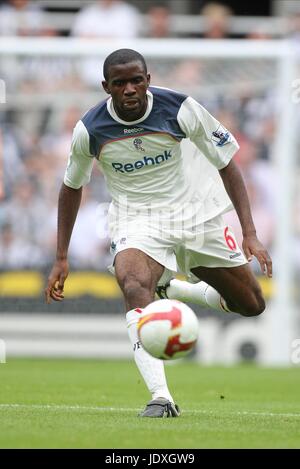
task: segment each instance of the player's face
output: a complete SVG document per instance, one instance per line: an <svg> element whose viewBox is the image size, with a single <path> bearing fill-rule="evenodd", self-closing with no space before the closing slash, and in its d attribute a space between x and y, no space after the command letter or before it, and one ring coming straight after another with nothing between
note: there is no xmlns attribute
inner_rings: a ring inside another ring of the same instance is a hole
<svg viewBox="0 0 300 469"><path fill-rule="evenodd" d="M138 119L143 116L147 108L147 97L146 92L150 82L150 75L145 73L144 67L141 62L137 61L131 63L109 66L109 76L108 81L103 81L102 83L103 87L108 94L111 94L115 111L122 120L129 121L133 121Z"/></svg>

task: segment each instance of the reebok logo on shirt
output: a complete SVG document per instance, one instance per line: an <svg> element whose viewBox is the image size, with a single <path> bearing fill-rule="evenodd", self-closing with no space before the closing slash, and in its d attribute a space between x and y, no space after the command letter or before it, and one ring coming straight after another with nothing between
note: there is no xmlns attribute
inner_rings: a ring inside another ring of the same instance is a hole
<svg viewBox="0 0 300 469"><path fill-rule="evenodd" d="M144 128L134 128L130 129L124 129L123 132L125 134L132 134L139 133L144 131Z"/></svg>
<svg viewBox="0 0 300 469"><path fill-rule="evenodd" d="M139 160L134 163L128 163L124 164L115 162L112 165L116 172L124 173L127 172L132 172L136 170L138 170L146 166L158 165L172 157L172 154L170 150L168 151L165 150L163 154L160 154L154 157L145 156L143 159Z"/></svg>

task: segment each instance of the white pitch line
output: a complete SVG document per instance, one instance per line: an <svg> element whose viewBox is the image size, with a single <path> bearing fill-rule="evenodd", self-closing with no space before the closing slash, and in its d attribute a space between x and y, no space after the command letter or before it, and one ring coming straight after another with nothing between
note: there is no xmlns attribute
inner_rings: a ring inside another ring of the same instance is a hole
<svg viewBox="0 0 300 469"><path fill-rule="evenodd" d="M289 417L300 417L300 413L283 413L265 412L261 412L243 411L239 412L238 410L237 414L242 415L264 416L269 416L274 417L272 416Z"/></svg>
<svg viewBox="0 0 300 469"><path fill-rule="evenodd" d="M126 412L137 411L140 409L128 408L107 407L91 406L67 405L46 404L42 405L38 404L0 404L0 408L20 408L29 409L52 410L68 410L91 411L117 411Z"/></svg>
<svg viewBox="0 0 300 469"><path fill-rule="evenodd" d="M107 407L91 406L69 405L43 404L23 404L16 403L12 404L0 404L0 409L31 409L44 410L77 411L96 411L101 412L105 411L112 412L137 412L141 410L140 408ZM247 416L278 417L293 417L300 418L300 413L282 413L266 412L244 411L220 411L221 415L226 416L230 415ZM183 411L183 414L189 414L196 413L206 415L215 415L218 411L212 411L197 409L190 409Z"/></svg>

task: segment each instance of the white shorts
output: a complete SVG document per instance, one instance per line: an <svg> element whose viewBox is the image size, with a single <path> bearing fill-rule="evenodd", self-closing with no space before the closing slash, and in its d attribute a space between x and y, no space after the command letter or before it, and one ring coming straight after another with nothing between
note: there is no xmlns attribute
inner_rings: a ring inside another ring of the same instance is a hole
<svg viewBox="0 0 300 469"><path fill-rule="evenodd" d="M213 268L222 267L229 268L246 264L247 260L238 245L233 232L225 223L221 214L205 222L198 226L186 226L177 230L172 227L148 225L146 218L136 219L126 224L126 229L120 225L114 231L111 244L111 252L114 257L120 252L129 248L139 249L165 267L165 271L159 283L164 283L170 278L174 276L173 272L182 272L193 280L191 269L200 266ZM113 263L109 268L114 274Z"/></svg>

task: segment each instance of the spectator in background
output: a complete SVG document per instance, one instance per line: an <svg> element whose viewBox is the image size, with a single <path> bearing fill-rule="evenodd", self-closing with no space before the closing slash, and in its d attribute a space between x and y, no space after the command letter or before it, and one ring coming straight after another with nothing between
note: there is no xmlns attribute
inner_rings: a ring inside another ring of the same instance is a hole
<svg viewBox="0 0 300 469"><path fill-rule="evenodd" d="M32 36L41 35L43 32L43 10L37 5L35 5L27 0L8 0L4 5L0 7L0 35L5 36Z"/></svg>
<svg viewBox="0 0 300 469"><path fill-rule="evenodd" d="M21 236L17 235L14 231L13 225L6 223L0 227L0 265L1 269L15 269L36 267L40 265L44 262L43 258L44 254L38 245L29 241Z"/></svg>
<svg viewBox="0 0 300 469"><path fill-rule="evenodd" d="M165 79L167 83L174 83L175 88L181 89L187 93L193 93L197 96L199 92L199 88L201 85L203 67L202 62L198 59L188 58L190 59L181 60L177 62L171 69L169 75L166 75Z"/></svg>
<svg viewBox="0 0 300 469"><path fill-rule="evenodd" d="M74 106L67 108L60 119L56 114L55 116L56 124L56 128L54 131L46 132L41 138L40 143L41 149L44 149L45 156L51 158L56 173L61 177L62 171L64 171L68 157L74 126L81 117L82 113L81 110Z"/></svg>
<svg viewBox="0 0 300 469"><path fill-rule="evenodd" d="M171 31L171 11L167 6L163 5L153 5L147 12L147 23L146 27L145 36L152 38L168 38L172 36Z"/></svg>
<svg viewBox="0 0 300 469"><path fill-rule="evenodd" d="M21 153L19 147L17 143L17 139L14 133L6 126L1 126L0 129L1 136L2 154L2 160L0 164L0 174L2 169L2 182L1 179L1 174L0 177L0 188L2 183L2 197L9 198L12 194L12 188L15 182L19 178L23 178L26 174L26 170L23 162L21 157ZM0 215L1 213L1 205L0 207ZM0 223L1 221L1 214L0 216Z"/></svg>
<svg viewBox="0 0 300 469"><path fill-rule="evenodd" d="M140 19L138 10L134 7L121 0L99 0L90 5L85 7L77 14L72 31L72 35L81 37L92 38L96 37L101 38L133 38L138 36L140 28Z"/></svg>
<svg viewBox="0 0 300 469"><path fill-rule="evenodd" d="M90 5L83 8L76 16L71 33L74 36L88 38L125 39L130 39L138 36L141 28L141 21L138 10L134 7L121 0L99 0ZM98 90L101 81L102 65L98 59L84 59L78 61L78 73L85 84ZM94 71L99 70L100 76Z"/></svg>
<svg viewBox="0 0 300 469"><path fill-rule="evenodd" d="M78 217L76 225L74 229L70 243L70 258L74 264L79 268L84 268L107 269L107 263L111 263L110 242L108 235L107 214L109 204L101 203L94 199L92 199L89 189L85 188L82 199L81 206L81 213L78 213ZM55 218L57 219L57 214Z"/></svg>
<svg viewBox="0 0 300 469"><path fill-rule="evenodd" d="M212 2L205 5L201 11L201 14L203 17L205 25L203 37L209 39L225 39L231 37L230 30L230 19L233 13L230 7L216 2Z"/></svg>
<svg viewBox="0 0 300 469"><path fill-rule="evenodd" d="M111 263L110 242L108 235L107 214L109 203L100 203L91 197L91 188L86 186L82 193L81 207L77 217L69 247L69 253L72 264L75 268L83 269L85 268L106 269L107 263ZM56 239L57 213L57 209L54 204L49 217L48 240L45 238L45 247L48 252L52 251L51 255L55 255Z"/></svg>
<svg viewBox="0 0 300 469"><path fill-rule="evenodd" d="M275 210L274 203L274 195L277 185L273 167L266 161L258 158L258 146L252 141L246 137L242 141L240 138L240 149L236 157L236 162L239 166L248 185L248 181L252 182L252 184L259 192L261 194L260 203L264 205L265 209L271 213L274 217Z"/></svg>
<svg viewBox="0 0 300 469"><path fill-rule="evenodd" d="M38 192L34 183L27 179L19 179L15 181L12 191L12 197L8 200L1 204L0 211L0 219L6 224L8 224L13 227L13 233L14 235L31 244L39 244L44 235L45 220L47 219L47 208L44 203L42 198L37 196Z"/></svg>

